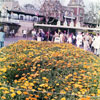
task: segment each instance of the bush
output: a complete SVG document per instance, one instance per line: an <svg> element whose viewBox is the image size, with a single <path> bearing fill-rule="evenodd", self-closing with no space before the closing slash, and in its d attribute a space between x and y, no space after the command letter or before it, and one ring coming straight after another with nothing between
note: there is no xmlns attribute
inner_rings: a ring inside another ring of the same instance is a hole
<svg viewBox="0 0 100 100"><path fill-rule="evenodd" d="M99 87L100 87L99 83L100 75L99 73L100 71L99 67L100 63L100 59L96 56L89 52L82 50L84 49L77 48L71 44L59 44L43 42L23 41L18 41L17 43L1 49L0 52L0 67L1 65L0 74L0 95L2 99L11 100L63 100L82 100L82 99L86 100L90 100L91 95L92 96L98 96L100 95L100 91Z"/></svg>

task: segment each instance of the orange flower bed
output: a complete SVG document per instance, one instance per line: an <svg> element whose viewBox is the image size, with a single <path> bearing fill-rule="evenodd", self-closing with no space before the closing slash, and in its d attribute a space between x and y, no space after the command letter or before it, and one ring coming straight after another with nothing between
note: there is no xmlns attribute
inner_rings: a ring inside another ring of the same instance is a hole
<svg viewBox="0 0 100 100"><path fill-rule="evenodd" d="M37 42L29 41L23 40L25 41L18 41L18 42L7 47L1 49L0 52L0 96L2 99L9 100L61 100L89 100L93 99L98 96L100 96L100 68L99 69L100 63L100 59L96 56L89 52L82 50L84 49L77 48L71 44L59 44L43 42Z"/></svg>

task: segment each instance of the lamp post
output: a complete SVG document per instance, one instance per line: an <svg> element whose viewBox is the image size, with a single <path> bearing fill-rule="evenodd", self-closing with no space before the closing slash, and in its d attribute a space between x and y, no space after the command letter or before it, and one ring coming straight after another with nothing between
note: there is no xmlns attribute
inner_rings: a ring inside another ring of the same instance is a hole
<svg viewBox="0 0 100 100"><path fill-rule="evenodd" d="M79 0L78 0L77 11L77 18L76 23L77 21L76 26L79 27L80 27L79 16L79 9L80 11L79 6L79 2L80 4Z"/></svg>
<svg viewBox="0 0 100 100"><path fill-rule="evenodd" d="M60 17L61 12L59 10L58 15L59 13L58 18L58 20L57 25L60 26L61 24L60 20L61 16Z"/></svg>
<svg viewBox="0 0 100 100"><path fill-rule="evenodd" d="M100 19L100 12L99 10L97 17L97 28L100 28L100 23L99 25Z"/></svg>

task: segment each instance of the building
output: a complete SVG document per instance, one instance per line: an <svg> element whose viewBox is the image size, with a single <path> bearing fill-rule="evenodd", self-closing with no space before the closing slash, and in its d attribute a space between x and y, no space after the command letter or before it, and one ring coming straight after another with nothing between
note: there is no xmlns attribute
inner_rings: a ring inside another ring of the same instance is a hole
<svg viewBox="0 0 100 100"><path fill-rule="evenodd" d="M64 20L66 20L68 18L67 22L68 20L68 25L70 21L69 18L70 20L72 16L70 15L73 15L73 9L70 8L69 10L69 8L62 5L59 0L45 0L45 1L41 7L40 10L40 14L46 17L45 18L46 23L51 24L56 24L57 24L57 21L60 20L62 23L63 25ZM53 19L53 21L51 21L52 23L49 22L49 21L52 17ZM65 18L63 17L68 16ZM55 20L56 22L56 23L54 23Z"/></svg>
<svg viewBox="0 0 100 100"><path fill-rule="evenodd" d="M63 6L61 4L59 0L45 0L43 4L40 9L40 12L39 13L45 17L45 20L47 24L51 17L52 18L59 20L57 19L62 20L63 20L63 16L64 12Z"/></svg>
<svg viewBox="0 0 100 100"><path fill-rule="evenodd" d="M72 20L74 23L74 27L78 20L82 25L84 21L84 4L82 0L70 0L69 4L65 7L64 5L63 7L59 0L45 0L44 4L41 6L40 13L47 18L50 17L52 17L58 20L59 19L61 20L59 21L64 21L64 17L66 19L68 26L71 22Z"/></svg>
<svg viewBox="0 0 100 100"><path fill-rule="evenodd" d="M16 36L20 36L24 35L22 33L23 30L28 30L26 31L33 29L33 23L38 20L38 17L36 15L38 12L33 5L29 4L25 5L25 7L21 7L18 2L18 1L11 0L7 1L8 0L2 0L2 6L0 12L0 17L1 15L0 20L0 21L2 24L2 25L6 26L6 33L9 34L12 29L14 29L16 33Z"/></svg>
<svg viewBox="0 0 100 100"><path fill-rule="evenodd" d="M40 10L38 10L31 4L27 4L23 7L20 6L18 1L12 0L1 0L0 5L0 23L3 23L1 24L7 27L5 29L7 34L9 34L12 29L15 29L16 36L22 36L23 34L23 30L32 30L35 22L48 24L59 25L71 26L73 27L78 25L78 27L87 25L88 26L94 23L92 26L94 25L95 28L96 24L96 20L91 16L91 19L89 16L92 14L85 14L84 5L83 0L70 0L70 1L67 6L63 6L60 2L59 0L45 0L45 2L41 6ZM59 23L60 22L62 23Z"/></svg>
<svg viewBox="0 0 100 100"><path fill-rule="evenodd" d="M82 27L84 23L84 15L85 13L84 6L85 8L83 0L70 0L70 1L67 7L70 9L73 9L74 13L73 11L73 15L75 18L75 22L74 20L75 26L79 21Z"/></svg>

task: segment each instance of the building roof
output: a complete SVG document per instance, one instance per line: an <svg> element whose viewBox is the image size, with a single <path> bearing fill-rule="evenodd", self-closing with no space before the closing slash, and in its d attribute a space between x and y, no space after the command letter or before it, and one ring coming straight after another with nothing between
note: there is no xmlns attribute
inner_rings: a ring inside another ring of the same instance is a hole
<svg viewBox="0 0 100 100"><path fill-rule="evenodd" d="M68 6L75 7L77 6L84 7L84 3L83 0L70 0L69 4L68 5Z"/></svg>
<svg viewBox="0 0 100 100"><path fill-rule="evenodd" d="M13 1L11 2L3 2L2 9L4 9L8 11L19 12L21 15L21 13L24 14L30 14L30 15L34 14L38 14L38 10L31 4L28 4L23 7L20 6L18 1Z"/></svg>
<svg viewBox="0 0 100 100"><path fill-rule="evenodd" d="M69 10L69 7L62 6L62 5L59 0L45 0L45 1L41 7L40 10L40 15L41 13L44 17L45 16L53 17L57 19L59 18L59 14L61 18L60 19L62 20L65 12L68 11L73 12L73 9L70 8Z"/></svg>

